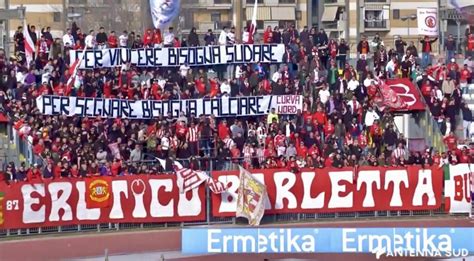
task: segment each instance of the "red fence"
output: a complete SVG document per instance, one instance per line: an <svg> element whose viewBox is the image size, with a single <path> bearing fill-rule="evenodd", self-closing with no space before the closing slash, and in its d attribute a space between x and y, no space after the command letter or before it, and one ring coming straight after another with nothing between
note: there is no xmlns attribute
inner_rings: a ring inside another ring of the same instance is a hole
<svg viewBox="0 0 474 261"><path fill-rule="evenodd" d="M83 180L63 179L58 181L32 184L20 183L9 186L0 185L0 228L4 229L109 223L119 223L210 222L210 218L235 216L235 203L239 181L238 172L214 172L212 176L229 185L228 191L222 194L214 194L208 199L204 185L185 194L180 194L173 175L144 175L117 177L112 180L105 178ZM269 195L266 205L266 214L309 213L325 213L369 211L405 211L432 210L439 209L443 202L447 207L446 212L450 211L449 206L456 206L452 211L458 213L466 213L470 211L470 189L469 176L463 172L470 173L468 166L451 167L449 173L443 173L443 169L435 167L424 169L418 166L411 166L404 168L385 168L369 167L338 169L305 169L300 174L282 170L253 170L254 175L266 184ZM443 199L443 186L446 195ZM463 194L462 198L458 196L459 192Z"/></svg>

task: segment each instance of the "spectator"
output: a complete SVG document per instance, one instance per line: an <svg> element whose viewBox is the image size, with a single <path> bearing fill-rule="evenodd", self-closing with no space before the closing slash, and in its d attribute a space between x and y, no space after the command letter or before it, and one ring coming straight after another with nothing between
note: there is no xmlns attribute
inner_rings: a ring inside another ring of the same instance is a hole
<svg viewBox="0 0 474 261"><path fill-rule="evenodd" d="M174 29L173 27L169 27L168 30L168 32L165 32L164 37L164 42L163 40L164 47L173 47L175 39L175 36L173 30Z"/></svg>
<svg viewBox="0 0 474 261"><path fill-rule="evenodd" d="M86 48L90 49L94 49L96 47L96 38L94 30L90 30L89 35L86 36L85 40L85 44ZM103 44L105 44L105 42L100 43ZM97 44L101 45L98 42L97 43Z"/></svg>
<svg viewBox="0 0 474 261"><path fill-rule="evenodd" d="M214 36L212 29L208 29L208 30L204 37L205 44L206 46L211 45L217 44L216 43L215 34Z"/></svg>
<svg viewBox="0 0 474 261"><path fill-rule="evenodd" d="M468 104L464 104L464 105L462 108L463 127L464 138L471 138L471 125L473 121L472 112L468 106Z"/></svg>
<svg viewBox="0 0 474 261"><path fill-rule="evenodd" d="M420 43L422 44L422 59L421 64L422 68L426 68L427 66L432 64L431 57L432 47L432 43L433 43L438 39L436 38L432 39L431 40L429 36L426 36L422 39L420 39Z"/></svg>
<svg viewBox="0 0 474 261"><path fill-rule="evenodd" d="M68 28L66 31L66 34L63 36L62 41L65 48L67 48L71 49L73 46L75 42L75 40L71 33L71 29Z"/></svg>
<svg viewBox="0 0 474 261"><path fill-rule="evenodd" d="M99 49L103 49L107 47L107 42L108 38L106 33L104 27L100 27L99 32L96 36L95 41Z"/></svg>
<svg viewBox="0 0 474 261"><path fill-rule="evenodd" d="M119 39L119 47L122 48L126 48L128 44L128 39L129 35L128 35L127 31L122 31L124 32L120 35L118 41Z"/></svg>
<svg viewBox="0 0 474 261"><path fill-rule="evenodd" d="M405 46L407 46L407 43L403 40L401 36L397 36L397 40L396 38L395 43L396 50L398 57L398 59L402 59L405 54Z"/></svg>
<svg viewBox="0 0 474 261"><path fill-rule="evenodd" d="M455 58L456 48L457 48L456 41L453 37L452 33L451 35L450 33L447 39L446 39L444 44L444 48L446 52L446 64L448 64L451 59Z"/></svg>
<svg viewBox="0 0 474 261"><path fill-rule="evenodd" d="M199 38L196 32L196 28L194 27L193 27L190 32L189 36L188 37L189 46L198 46L200 45L199 40Z"/></svg>
<svg viewBox="0 0 474 261"><path fill-rule="evenodd" d="M226 35L230 32L229 31L228 27L224 26L221 32L218 40L218 44L221 45L227 45L228 36Z"/></svg>

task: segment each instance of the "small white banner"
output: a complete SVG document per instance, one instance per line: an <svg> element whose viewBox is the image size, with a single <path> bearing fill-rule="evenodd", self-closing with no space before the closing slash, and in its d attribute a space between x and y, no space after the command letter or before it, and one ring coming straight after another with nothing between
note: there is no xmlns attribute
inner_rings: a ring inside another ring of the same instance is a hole
<svg viewBox="0 0 474 261"><path fill-rule="evenodd" d="M437 37L439 35L438 16L438 12L437 8L418 8L417 10L418 30L418 34L421 35Z"/></svg>

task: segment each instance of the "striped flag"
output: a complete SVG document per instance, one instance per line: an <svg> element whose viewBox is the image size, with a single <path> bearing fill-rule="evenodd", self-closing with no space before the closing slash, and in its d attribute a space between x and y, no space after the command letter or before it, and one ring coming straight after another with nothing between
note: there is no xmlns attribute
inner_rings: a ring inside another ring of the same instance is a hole
<svg viewBox="0 0 474 261"><path fill-rule="evenodd" d="M244 43L249 44L253 44L254 42L254 36L256 32L257 24L256 19L257 21L257 16L258 0L255 0L252 17L251 23L248 27L247 29L248 31L248 39L245 41L244 39Z"/></svg>
<svg viewBox="0 0 474 261"><path fill-rule="evenodd" d="M223 193L226 189L225 185L221 182L215 180L202 171L198 171L183 167L178 161L174 161L173 166L175 170L177 177L177 185L180 190L180 193L184 193L197 187L203 183L204 183L205 181L212 193L218 194ZM162 159L156 158L160 163L165 170L166 168L166 161Z"/></svg>
<svg viewBox="0 0 474 261"><path fill-rule="evenodd" d="M24 41L25 49L25 53L27 64L30 64L33 60L35 49L35 44L32 39L30 35L28 26L26 22L26 19L24 19L23 32Z"/></svg>
<svg viewBox="0 0 474 261"><path fill-rule="evenodd" d="M177 184L180 190L180 193L184 193L197 187L201 184L207 180L208 176L200 171L196 171L191 169L186 168L182 168L180 169L176 169L177 180Z"/></svg>
<svg viewBox="0 0 474 261"><path fill-rule="evenodd" d="M70 76L67 82L67 90L71 90L73 87L75 81L76 75L77 77L77 72L82 61L84 57L86 49L86 47L84 47L83 51L82 51L76 59L76 60L70 67L68 71Z"/></svg>

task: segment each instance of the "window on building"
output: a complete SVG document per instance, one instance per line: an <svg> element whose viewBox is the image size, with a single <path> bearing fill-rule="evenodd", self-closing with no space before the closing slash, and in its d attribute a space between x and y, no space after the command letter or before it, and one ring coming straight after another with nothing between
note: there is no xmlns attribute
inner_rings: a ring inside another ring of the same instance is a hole
<svg viewBox="0 0 474 261"><path fill-rule="evenodd" d="M254 4L255 2L254 0L246 0L246 3L249 4ZM265 0L258 0L257 2L260 3L262 3L263 5L264 1Z"/></svg>
<svg viewBox="0 0 474 261"><path fill-rule="evenodd" d="M217 4L231 4L232 2L232 0L214 0L214 3Z"/></svg>
<svg viewBox="0 0 474 261"><path fill-rule="evenodd" d="M386 19L384 19L383 14L383 10L366 10L365 13L365 28L385 28L386 26Z"/></svg>
<svg viewBox="0 0 474 261"><path fill-rule="evenodd" d="M61 22L61 13L59 12L54 12L53 15L53 22Z"/></svg>
<svg viewBox="0 0 474 261"><path fill-rule="evenodd" d="M258 20L256 21L257 23L257 29L264 29L264 21L262 20Z"/></svg>
<svg viewBox="0 0 474 261"><path fill-rule="evenodd" d="M279 0L279 4L294 4L295 2L295 0Z"/></svg>
<svg viewBox="0 0 474 261"><path fill-rule="evenodd" d="M295 21L293 20L282 20L278 21L279 25L278 24L279 28L288 28L292 26L293 25L295 25Z"/></svg>
<svg viewBox="0 0 474 261"><path fill-rule="evenodd" d="M211 13L211 21L214 22L221 22L221 14L219 13Z"/></svg>
<svg viewBox="0 0 474 261"><path fill-rule="evenodd" d="M194 23L194 13L192 12L184 12L184 28L189 29L197 26Z"/></svg>
<svg viewBox="0 0 474 261"><path fill-rule="evenodd" d="M398 19L396 20L400 19L400 9L393 9L392 14L393 19Z"/></svg>

